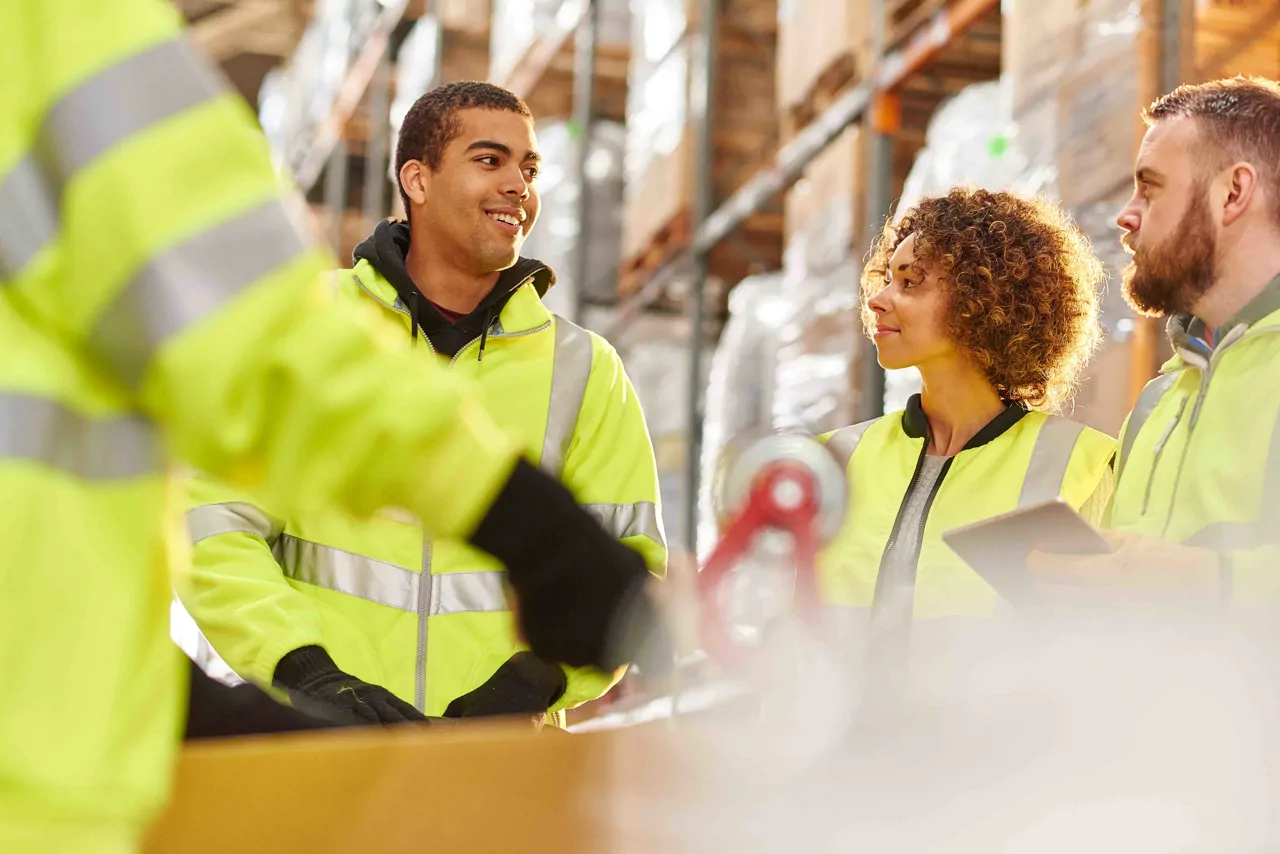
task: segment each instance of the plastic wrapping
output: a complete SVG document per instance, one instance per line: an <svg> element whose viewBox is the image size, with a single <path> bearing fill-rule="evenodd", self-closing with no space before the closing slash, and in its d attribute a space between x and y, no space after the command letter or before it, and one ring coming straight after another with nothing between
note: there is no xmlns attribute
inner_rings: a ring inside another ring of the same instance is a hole
<svg viewBox="0 0 1280 854"><path fill-rule="evenodd" d="M684 524L686 459L688 442L688 401L689 347L688 320L682 317L643 316L632 323L627 332L628 346L619 345L626 369L643 410L654 447L663 504L663 516L668 543L676 549L688 542ZM710 347L704 350L702 383L705 389L712 354Z"/></svg>
<svg viewBox="0 0 1280 854"><path fill-rule="evenodd" d="M627 137L625 168L629 187L637 188L652 160L673 152L678 145L687 119L689 74L690 65L688 45L684 37L688 24L684 0L637 0L632 4L631 37L631 61L628 74Z"/></svg>
<svg viewBox="0 0 1280 854"><path fill-rule="evenodd" d="M855 207L861 175L861 138L857 129L849 129L812 162L803 179L786 197L786 214L789 236L783 262L782 296L786 307L779 333L774 382L773 421L778 430L817 434L852 424L856 417L861 351L865 346L859 318L859 257L852 248L856 244L860 217Z"/></svg>
<svg viewBox="0 0 1280 854"><path fill-rule="evenodd" d="M391 140L397 140L405 117L415 101L429 89L438 77L441 59L441 43L442 33L437 18L427 15L415 22L406 35L397 54L394 95L390 108ZM389 179L398 187L398 177L394 173L394 157L390 157L387 167ZM371 121L384 121L382 117L371 117Z"/></svg>
<svg viewBox="0 0 1280 854"><path fill-rule="evenodd" d="M556 26L556 17L562 5L561 0L494 0L491 24L490 57L490 80L505 81L516 67L522 57L540 35L551 32Z"/></svg>
<svg viewBox="0 0 1280 854"><path fill-rule="evenodd" d="M772 432L776 374L781 328L788 318L788 305L783 299L781 274L770 274L751 277L739 283L729 295L729 316L711 359L705 399L700 470L699 515L697 549L700 561L715 543L718 531L712 497L721 461L730 443Z"/></svg>
<svg viewBox="0 0 1280 854"><path fill-rule="evenodd" d="M259 100L259 118L268 134L277 164L289 170L300 163L315 140L319 126L330 114L359 47L366 42L385 7L404 4L407 0L317 0L313 16L287 65L272 76L269 86L265 86Z"/></svg>
<svg viewBox="0 0 1280 854"><path fill-rule="evenodd" d="M490 34L490 79L500 83L507 78L538 39L572 25L583 8L585 0L493 0ZM597 0L597 42L601 44L627 44L630 28L630 16L627 0Z"/></svg>
<svg viewBox="0 0 1280 854"><path fill-rule="evenodd" d="M1139 142L1141 98L1137 61L1143 26L1141 3L1137 0L1017 0L1006 4L1005 86L1006 114L1012 117L1010 160L1020 169L1011 185L1020 192L1039 192L1062 203L1091 242L1109 277L1101 299L1102 345L1091 361L1069 416L1114 435L1129 407L1129 339L1136 319L1120 293L1119 282L1128 259L1121 248L1115 219L1129 197L1134 156Z"/></svg>
<svg viewBox="0 0 1280 854"><path fill-rule="evenodd" d="M786 310L779 334L775 370L773 412L774 424L779 430L818 434L854 423L857 410L859 351L865 342L859 320L859 277L861 266L852 254L847 251L837 262L825 267L788 267L783 275Z"/></svg>
<svg viewBox="0 0 1280 854"><path fill-rule="evenodd" d="M923 197L945 193L956 185L971 184L992 189L1012 188L1024 172L1026 164L1009 147L1010 124L1002 119L1003 90L998 81L970 85L939 107L931 119L926 132L926 146L919 152L905 182L903 193L896 209L900 213L910 209Z"/></svg>
<svg viewBox="0 0 1280 854"><path fill-rule="evenodd" d="M557 282L544 300L550 310L579 322L573 315L575 296L581 284L573 281L575 253L582 240L587 252L587 278L584 295L588 301L602 302L612 300L616 289L616 275L621 256L624 128L620 123L600 121L594 123L586 163L590 211L585 235L578 234L577 203L581 188L575 173L575 161L579 135L569 123L557 120L539 124L537 131L542 162L539 184L542 206L539 221L525 242L522 254L542 260L556 270Z"/></svg>

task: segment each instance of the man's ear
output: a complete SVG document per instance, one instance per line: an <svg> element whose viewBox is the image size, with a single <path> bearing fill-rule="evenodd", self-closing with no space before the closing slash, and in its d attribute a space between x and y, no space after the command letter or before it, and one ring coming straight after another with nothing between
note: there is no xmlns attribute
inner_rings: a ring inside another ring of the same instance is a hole
<svg viewBox="0 0 1280 854"><path fill-rule="evenodd" d="M1228 173L1227 195L1223 205L1223 224L1229 226L1238 220L1249 208L1258 187L1258 173L1252 164L1243 161L1232 165Z"/></svg>
<svg viewBox="0 0 1280 854"><path fill-rule="evenodd" d="M421 160L411 159L402 164L399 174L399 181L406 195L413 204L420 205L425 203L430 176L430 167Z"/></svg>

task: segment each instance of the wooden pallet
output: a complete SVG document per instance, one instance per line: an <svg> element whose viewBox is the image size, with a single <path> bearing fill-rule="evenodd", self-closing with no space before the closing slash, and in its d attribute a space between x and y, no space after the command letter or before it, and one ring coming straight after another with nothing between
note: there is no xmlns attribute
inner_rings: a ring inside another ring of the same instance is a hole
<svg viewBox="0 0 1280 854"><path fill-rule="evenodd" d="M854 54L852 50L838 55L817 77L807 89L800 100L784 108L782 112L780 133L783 143L792 139L837 99L842 92L859 78L860 71Z"/></svg>
<svg viewBox="0 0 1280 854"><path fill-rule="evenodd" d="M688 207L683 207L663 224L652 236L643 250L620 264L618 293L622 297L629 296L641 288L644 283L683 249L689 246L691 239L691 212Z"/></svg>
<svg viewBox="0 0 1280 854"><path fill-rule="evenodd" d="M936 13L948 5L948 0L893 0L886 4L885 39L886 50L896 47L903 43Z"/></svg>

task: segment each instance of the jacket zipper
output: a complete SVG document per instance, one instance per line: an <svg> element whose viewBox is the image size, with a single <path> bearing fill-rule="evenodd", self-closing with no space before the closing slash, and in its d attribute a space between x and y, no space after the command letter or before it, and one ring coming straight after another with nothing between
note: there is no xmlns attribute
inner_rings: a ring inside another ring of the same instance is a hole
<svg viewBox="0 0 1280 854"><path fill-rule="evenodd" d="M516 339L544 331L550 327L552 321L548 320L541 325L535 328L512 333L506 332L488 335L489 340L506 339ZM409 312L392 304L388 304L371 292L353 271L353 278L362 291L366 293L371 299L412 320ZM450 365L456 363L466 349L480 340L483 335L474 338L465 343L450 360ZM428 336L422 335L433 355L437 353ZM527 281L516 287L522 287Z"/></svg>
<svg viewBox="0 0 1280 854"><path fill-rule="evenodd" d="M419 620L418 624L417 657L415 675L415 706L420 713L425 714L427 658L428 646L428 626L432 596L433 578L431 570L433 549L431 541L424 528L422 542L422 558L418 596L418 610Z"/></svg>
<svg viewBox="0 0 1280 854"><path fill-rule="evenodd" d="M1248 330L1235 337L1236 330L1245 327L1236 327L1222 341L1220 345L1213 350L1203 371L1200 383L1192 409L1187 435L1175 475L1168 508L1161 531L1161 538L1167 537L1172 518L1172 514L1195 427L1215 369L1226 351L1244 339L1247 335ZM1279 327L1265 327L1259 330L1260 333L1280 331ZM1155 466L1153 462L1151 480L1154 480ZM1185 410L1185 403L1179 414Z"/></svg>
<svg viewBox="0 0 1280 854"><path fill-rule="evenodd" d="M1179 406L1178 412L1169 422L1154 448L1153 461L1150 475L1147 482L1142 509L1142 516L1147 515L1155 477L1155 472L1158 468L1163 451L1167 442L1176 428L1185 410L1188 398L1184 398Z"/></svg>
<svg viewBox="0 0 1280 854"><path fill-rule="evenodd" d="M889 626L886 634L875 642L878 647L887 642L889 646L884 651L899 649L909 635L913 616L916 579L926 525L933 503L952 464L954 457L949 457L944 462L922 508L914 535L914 555L909 571L909 594L911 598L907 619L900 624ZM871 622L874 628L878 617L886 606L886 597L894 595L887 589L886 564L901 535L901 527L907 506L918 485L928 453L929 441L927 437L917 461L917 465L902 501L889 540L883 553L877 575L877 583L873 596Z"/></svg>
<svg viewBox="0 0 1280 854"><path fill-rule="evenodd" d="M424 529L423 535L422 556L418 596L418 612L419 616L415 680L415 707L425 715L427 658L429 637L428 633L429 615L433 582L432 571L433 546ZM412 324L413 319L409 312L392 304L388 304L370 291L353 271L352 276L361 290L372 299L409 319ZM488 335L489 339L516 339L544 331L552 325L549 320L536 328L519 332ZM456 363L467 348L481 340L483 334L465 343L450 360L450 365ZM422 336L433 355L437 353L428 335Z"/></svg>

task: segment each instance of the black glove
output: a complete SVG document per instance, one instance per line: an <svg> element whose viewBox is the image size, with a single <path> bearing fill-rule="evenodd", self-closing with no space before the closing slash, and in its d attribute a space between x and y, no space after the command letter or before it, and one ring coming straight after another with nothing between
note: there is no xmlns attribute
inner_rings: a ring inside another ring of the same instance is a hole
<svg viewBox="0 0 1280 854"><path fill-rule="evenodd" d="M366 722L388 724L427 721L425 717L412 706L382 687L364 682L340 670L325 650L318 646L306 646L288 653L278 663L274 673L274 684L286 690L295 708L310 714L322 714L325 709L337 709Z"/></svg>
<svg viewBox="0 0 1280 854"><path fill-rule="evenodd" d="M544 712L561 698L567 687L566 675L561 667L545 662L529 652L520 652L511 657L482 685L472 691L453 700L443 714L448 718L500 715L532 715Z"/></svg>
<svg viewBox="0 0 1280 854"><path fill-rule="evenodd" d="M642 557L607 534L560 483L521 459L469 542L504 562L518 602L518 618L531 650L545 660L612 670L631 660L662 631L645 587L649 573ZM665 652L654 657L659 662L667 656ZM670 649L664 641L657 646Z"/></svg>
<svg viewBox="0 0 1280 854"><path fill-rule="evenodd" d="M189 662L190 691L188 697L188 710L184 738L188 740L267 733L291 732L359 725L364 723L343 713L317 717L278 702L256 685L245 683L229 686L210 677L193 662Z"/></svg>

